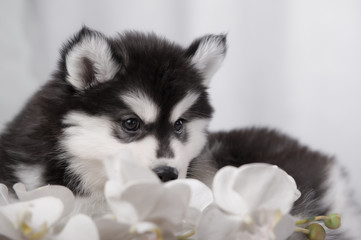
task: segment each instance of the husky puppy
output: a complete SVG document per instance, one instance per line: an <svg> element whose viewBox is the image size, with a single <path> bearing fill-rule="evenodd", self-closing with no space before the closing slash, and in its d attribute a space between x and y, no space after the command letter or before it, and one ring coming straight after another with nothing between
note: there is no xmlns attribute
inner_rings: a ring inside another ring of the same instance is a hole
<svg viewBox="0 0 361 240"><path fill-rule="evenodd" d="M226 165L238 166L252 162L265 162L277 165L294 177L302 194L291 213L303 216L311 216L337 212L343 217L343 228L328 235L328 239L361 239L360 220L346 190L345 175L334 159L300 145L297 141L275 131L261 128L254 128L208 134L207 127L214 111L209 102L207 90L211 78L222 62L226 53L226 35L208 35L195 40L191 45L185 48L152 34L129 32L111 38L85 27L63 46L58 67L51 80L38 91L5 130L0 138L0 181L9 187L18 182L24 183L29 190L47 184L60 184L68 187L84 202L88 212L96 212L101 202L106 175L102 161L110 157L116 157L120 149L129 149L139 163L155 171L163 181L188 177L197 178L208 184L217 170ZM291 239L303 239L303 236L293 235Z"/></svg>

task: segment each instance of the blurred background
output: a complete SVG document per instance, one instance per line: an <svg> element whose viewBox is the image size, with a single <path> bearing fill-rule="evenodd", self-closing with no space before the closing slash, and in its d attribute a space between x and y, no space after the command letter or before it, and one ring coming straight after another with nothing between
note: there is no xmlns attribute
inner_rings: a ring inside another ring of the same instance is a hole
<svg viewBox="0 0 361 240"><path fill-rule="evenodd" d="M56 66L58 51L64 41L77 31L83 24L110 35L126 30L152 31L186 46L195 38L208 33L228 33L229 51L223 66L213 79L210 89L211 99L216 110L211 129L218 130L254 126L266 126L278 129L296 138L315 149L320 150L337 157L350 173L350 184L355 190L357 201L361 203L360 171L361 167L361 1L357 0L294 0L273 1L247 0L222 1L202 0L104 0L100 1L84 0L0 0L0 128L14 116L26 101L41 85L45 83Z"/></svg>

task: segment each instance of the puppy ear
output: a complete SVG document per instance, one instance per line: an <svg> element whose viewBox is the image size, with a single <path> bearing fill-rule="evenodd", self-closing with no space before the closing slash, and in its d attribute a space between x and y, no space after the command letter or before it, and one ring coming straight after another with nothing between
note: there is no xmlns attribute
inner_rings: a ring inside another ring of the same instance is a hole
<svg viewBox="0 0 361 240"><path fill-rule="evenodd" d="M115 59L111 50L111 46L105 36L98 32L91 30L84 26L65 46L63 49L62 59L66 72L66 81L70 83L76 90L83 90L95 85L111 80L113 78L120 68L120 64Z"/></svg>
<svg viewBox="0 0 361 240"><path fill-rule="evenodd" d="M191 60L195 67L203 74L204 80L204 84L208 87L210 80L218 69L223 61L227 50L226 35L220 34L222 35L207 35L197 39L191 44L187 50L186 54Z"/></svg>

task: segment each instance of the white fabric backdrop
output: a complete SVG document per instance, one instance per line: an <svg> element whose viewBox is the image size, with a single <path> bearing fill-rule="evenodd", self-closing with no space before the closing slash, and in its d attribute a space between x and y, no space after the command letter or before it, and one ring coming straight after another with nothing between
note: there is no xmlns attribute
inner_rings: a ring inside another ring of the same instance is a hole
<svg viewBox="0 0 361 240"><path fill-rule="evenodd" d="M210 89L216 113L210 129L215 130L249 126L269 126L282 130L314 148L338 157L351 173L351 184L357 191L357 199L361 203L360 173L361 158L361 0L306 0L298 1L286 0L282 1L238 0L231 1L193 0L172 1L168 0L111 0L105 1L77 0L37 0L33 1L21 0L0 0L0 126L11 119L25 101L40 85L44 83L55 66L58 55L58 50L63 41L85 24L95 29L111 34L128 29L152 31L185 45L190 43L193 39L207 33L228 32L229 52L223 66L214 78Z"/></svg>

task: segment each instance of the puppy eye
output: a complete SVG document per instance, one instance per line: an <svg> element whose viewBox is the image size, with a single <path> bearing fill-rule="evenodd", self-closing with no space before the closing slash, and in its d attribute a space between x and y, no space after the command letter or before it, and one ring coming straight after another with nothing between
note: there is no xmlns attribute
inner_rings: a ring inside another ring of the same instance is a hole
<svg viewBox="0 0 361 240"><path fill-rule="evenodd" d="M122 125L123 129L129 132L136 132L140 127L140 123L139 119L135 118L131 118L124 120L122 123Z"/></svg>
<svg viewBox="0 0 361 240"><path fill-rule="evenodd" d="M179 134L183 132L184 124L184 119L178 119L174 124L174 128L175 132Z"/></svg>

